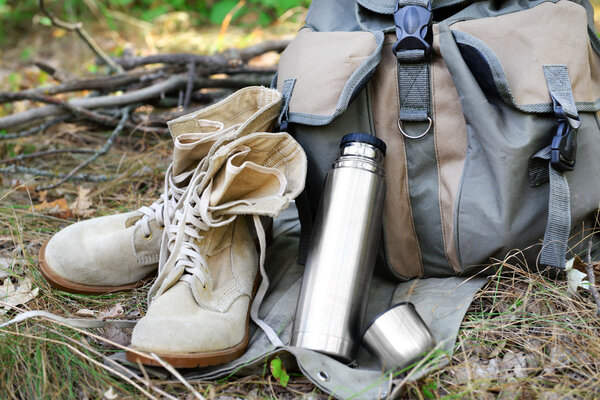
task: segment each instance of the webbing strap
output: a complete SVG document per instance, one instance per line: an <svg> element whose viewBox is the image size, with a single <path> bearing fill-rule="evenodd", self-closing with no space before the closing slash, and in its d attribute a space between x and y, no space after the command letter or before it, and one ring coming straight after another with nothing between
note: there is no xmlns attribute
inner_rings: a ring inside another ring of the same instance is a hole
<svg viewBox="0 0 600 400"><path fill-rule="evenodd" d="M544 159L545 167L548 172L547 174L540 174L538 169L536 176L542 180L549 179L550 186L549 195L549 202L547 222L540 259L541 264L555 267L563 269L565 266L565 258L571 223L570 202L570 192L568 182L564 174L554 169L550 165L551 148L548 146L534 155L533 160L539 161ZM534 169L530 169L530 177L532 177L531 173ZM532 163L529 168L536 164Z"/></svg>
<svg viewBox="0 0 600 400"><path fill-rule="evenodd" d="M283 101L280 113L278 119L278 123L280 131L287 131L287 123L289 112L289 106L294 86L295 86L296 80L294 77L293 79L285 79L281 90Z"/></svg>
<svg viewBox="0 0 600 400"><path fill-rule="evenodd" d="M565 174L552 167L550 162L552 150L549 145L533 156L529 172L530 184L538 185L548 178L550 183L548 215L542 250L539 263L564 269L567 244L571 227L570 194L568 182ZM545 65L543 69L550 94L553 100L562 110L569 117L578 119L578 114L566 65ZM540 160L544 160L548 174L541 172L542 165Z"/></svg>
<svg viewBox="0 0 600 400"><path fill-rule="evenodd" d="M430 113L430 95L429 72L429 66L426 52L422 49L397 49L396 55L398 62L398 79L400 103L400 112L399 121L422 122L428 121ZM398 4L398 8L409 6L429 7L429 0L399 0Z"/></svg>
<svg viewBox="0 0 600 400"><path fill-rule="evenodd" d="M403 52L398 52L398 78L400 102L400 113L399 117L401 121L422 122L427 122L430 110L429 66L427 62L411 63L405 63L401 58Z"/></svg>
<svg viewBox="0 0 600 400"><path fill-rule="evenodd" d="M571 82L569 77L568 70L566 65L544 65L543 69L549 91L552 96L560 105L569 117L578 118L578 113L574 99Z"/></svg>
<svg viewBox="0 0 600 400"><path fill-rule="evenodd" d="M400 0L397 4L401 7L413 5L416 6L427 7L429 3L429 0Z"/></svg>

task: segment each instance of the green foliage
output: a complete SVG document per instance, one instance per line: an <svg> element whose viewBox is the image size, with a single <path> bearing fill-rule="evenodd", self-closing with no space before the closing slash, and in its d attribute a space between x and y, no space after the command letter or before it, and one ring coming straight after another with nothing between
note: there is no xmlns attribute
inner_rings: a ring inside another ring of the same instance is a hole
<svg viewBox="0 0 600 400"><path fill-rule="evenodd" d="M278 357L271 360L270 365L271 374L282 386L286 387L289 381L290 377L287 372L281 360Z"/></svg>
<svg viewBox="0 0 600 400"><path fill-rule="evenodd" d="M229 12L240 3L240 0L216 0L209 2L205 0L98 0L92 0L102 11L112 29L117 29L116 25L111 18L110 10L116 10L149 22L166 13L176 11L188 12L201 23L221 24ZM232 18L232 23L239 19L242 24L264 26L270 24L290 9L297 7L309 7L311 0L246 0ZM0 0L0 42L8 40L12 32L17 32L30 25L35 15L38 14L37 23L44 25L50 25L50 20L46 17L40 15L37 5L37 0ZM56 0L47 2L52 11L62 19L75 21L95 18L83 1L72 0ZM243 16L253 16L243 20Z"/></svg>

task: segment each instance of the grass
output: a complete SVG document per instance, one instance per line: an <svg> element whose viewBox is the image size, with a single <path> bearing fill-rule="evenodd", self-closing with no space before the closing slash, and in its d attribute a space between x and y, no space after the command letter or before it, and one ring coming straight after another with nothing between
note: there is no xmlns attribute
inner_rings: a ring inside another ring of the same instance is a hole
<svg viewBox="0 0 600 400"><path fill-rule="evenodd" d="M449 365L416 382L409 382L401 389L402 398L545 398L593 398L600 389L600 343L594 303L586 291L568 295L566 282L528 271L516 253L494 266L496 271L471 305L460 331L454 354ZM193 398L190 389L176 379L132 378L128 381L117 376L114 365L106 365L106 357L119 349L114 336L100 329L83 331L38 319L0 330L0 398L97 398L114 393L121 398L164 397ZM40 200L40 195L31 189L41 180L30 177L4 177L0 187L0 257L17 259L11 270L13 277L29 277L40 290L39 296L21 308L46 310L71 318L80 308L104 312L116 304L123 305L125 318L137 318L145 312L145 287L129 293L94 296L76 295L52 290L36 269L38 248L55 232L74 221L55 217L33 208ZM152 202L162 190L162 180L170 159L169 143L163 139L135 134L119 138L111 152L90 166L86 172L115 174L117 170L127 173L112 182L80 184L89 189L95 216L127 211ZM326 397L296 371L287 387L280 386L265 368L264 374L215 382L185 382L206 398L277 398ZM31 166L65 171L79 163L85 155L73 154L47 159L33 160ZM68 144L59 125L47 132L43 138L26 138L19 141L43 148ZM68 183L45 194L48 202L64 196L70 204L77 196L77 183ZM90 142L95 132L88 132Z"/></svg>

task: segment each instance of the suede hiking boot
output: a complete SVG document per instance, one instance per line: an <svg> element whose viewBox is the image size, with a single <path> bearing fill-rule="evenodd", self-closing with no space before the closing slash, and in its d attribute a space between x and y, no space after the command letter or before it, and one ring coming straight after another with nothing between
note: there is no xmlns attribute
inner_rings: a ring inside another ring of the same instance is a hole
<svg viewBox="0 0 600 400"><path fill-rule="evenodd" d="M249 339L249 326L251 306L260 277L264 272L265 238L260 216L276 217L304 188L306 169L306 156L297 142L288 133L254 133L220 146L206 158L204 166L191 183L185 197L179 202L171 220L166 222L165 237L158 276L149 293L149 307L146 314L134 328L130 351L126 352L128 360L149 365L161 365L156 359L141 352L153 353L177 368L200 367L221 364L235 359L245 352ZM258 237L260 246L259 254L252 238L252 229ZM266 290L266 279L261 286L262 295Z"/></svg>
<svg viewBox="0 0 600 400"><path fill-rule="evenodd" d="M42 248L39 255L39 267L43 276L55 288L73 293L98 294L127 290L138 287L156 274L165 223L186 191L189 183L203 166L203 162L214 146L218 147L250 133L272 129L280 109L281 93L262 87L249 87L238 91L220 102L196 112L183 116L168 123L174 142L173 162L166 173L164 194L151 205L132 212L96 218L75 223L56 233Z"/></svg>

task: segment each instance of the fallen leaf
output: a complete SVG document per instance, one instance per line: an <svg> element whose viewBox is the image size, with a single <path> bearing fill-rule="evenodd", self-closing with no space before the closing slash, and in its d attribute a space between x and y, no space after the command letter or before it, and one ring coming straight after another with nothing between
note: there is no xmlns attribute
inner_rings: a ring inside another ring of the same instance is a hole
<svg viewBox="0 0 600 400"><path fill-rule="evenodd" d="M512 372L516 378L522 379L528 376L527 369L527 362L525 356L521 353L514 354L516 353L508 352L499 363L500 370L504 372Z"/></svg>
<svg viewBox="0 0 600 400"><path fill-rule="evenodd" d="M78 190L78 196L76 200L70 206L71 210L75 216L84 217L89 217L93 215L95 210L91 208L93 204L88 195L91 191L91 189L86 189L79 185Z"/></svg>
<svg viewBox="0 0 600 400"><path fill-rule="evenodd" d="M112 387L110 387L107 391L103 393L103 397L107 399L108 400L114 400L118 398L118 396L114 391Z"/></svg>
<svg viewBox="0 0 600 400"><path fill-rule="evenodd" d="M18 261L13 258L5 257L0 257L0 279L4 279L12 274L13 268L18 262Z"/></svg>
<svg viewBox="0 0 600 400"><path fill-rule="evenodd" d="M270 369L273 376L282 386L286 387L290 378L280 358L274 358L270 363Z"/></svg>
<svg viewBox="0 0 600 400"><path fill-rule="evenodd" d="M97 312L89 309L80 309L74 313L76 314L74 315L83 316L94 317L96 313Z"/></svg>
<svg viewBox="0 0 600 400"><path fill-rule="evenodd" d="M122 346L127 346L130 344L131 340L130 336L117 326L115 324L109 323L103 330L101 334L102 337L110 341L118 344ZM114 348L119 348L110 344L105 342L101 343L107 347Z"/></svg>
<svg viewBox="0 0 600 400"><path fill-rule="evenodd" d="M567 271L567 276L568 292L575 293L579 287L589 290L589 283L587 274L580 271L576 269L572 269Z"/></svg>
<svg viewBox="0 0 600 400"><path fill-rule="evenodd" d="M66 219L74 216L70 209L65 198L61 198L51 202L47 202L45 199L41 204L34 206L35 210L44 212L46 214L52 215L57 217Z"/></svg>
<svg viewBox="0 0 600 400"><path fill-rule="evenodd" d="M110 309L106 311L103 311L98 314L98 318L103 319L111 319L119 317L123 315L124 311L122 305L119 302Z"/></svg>
<svg viewBox="0 0 600 400"><path fill-rule="evenodd" d="M15 306L23 305L32 300L39 294L39 288L32 289L32 283L30 278L26 277L14 285L10 278L5 279L0 289L0 305L4 306L4 310L0 310L0 314L3 314Z"/></svg>

